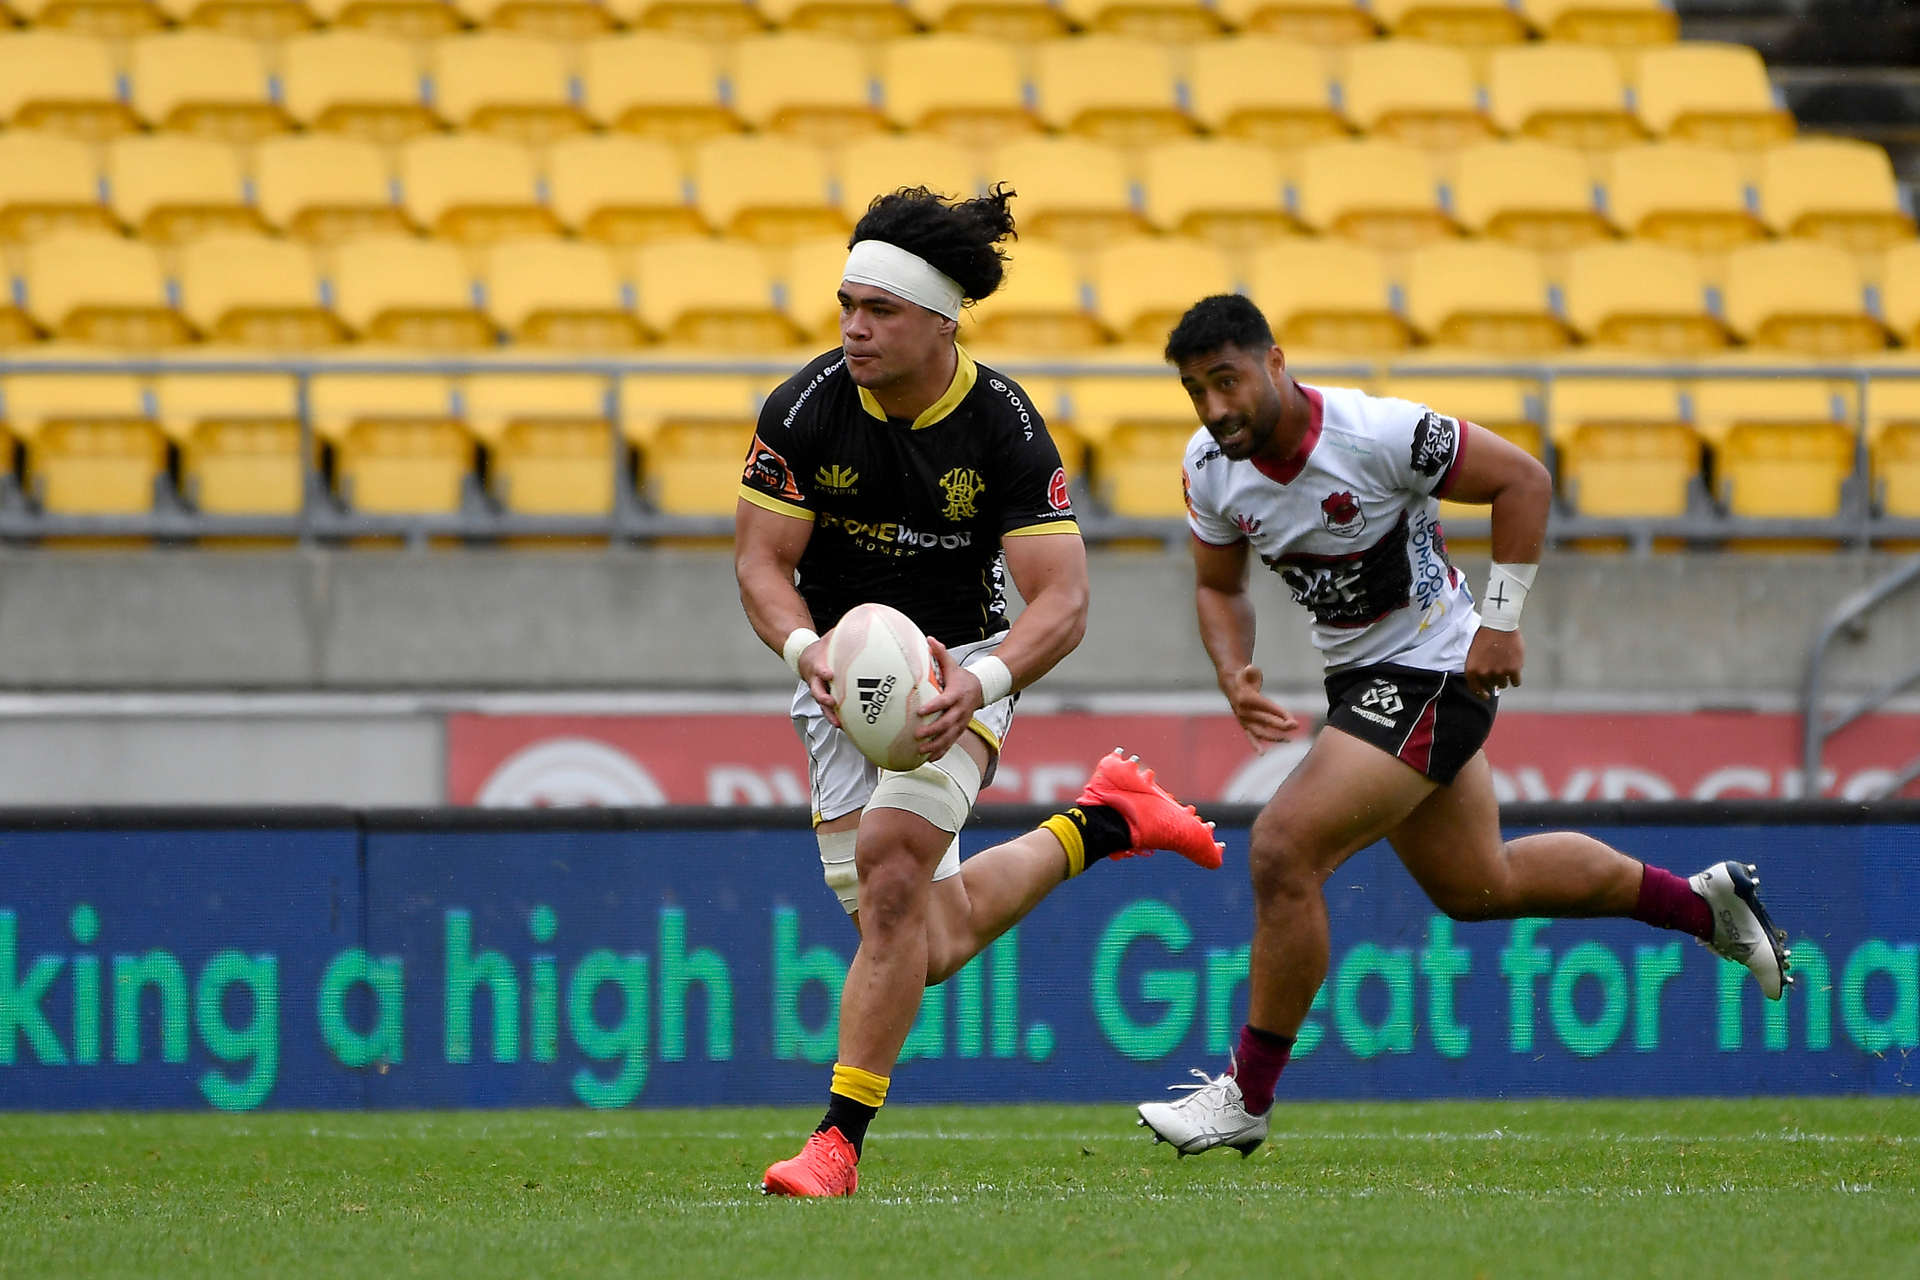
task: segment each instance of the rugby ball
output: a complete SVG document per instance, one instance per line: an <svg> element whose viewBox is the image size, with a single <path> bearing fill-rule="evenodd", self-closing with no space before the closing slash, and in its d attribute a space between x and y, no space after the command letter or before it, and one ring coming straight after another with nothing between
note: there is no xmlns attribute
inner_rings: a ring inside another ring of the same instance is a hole
<svg viewBox="0 0 1920 1280"><path fill-rule="evenodd" d="M865 603L850 609L831 631L826 662L833 674L831 685L843 731L869 760L885 770L909 772L927 761L912 733L924 722L918 708L938 693L931 653L924 633L902 612L880 603Z"/></svg>

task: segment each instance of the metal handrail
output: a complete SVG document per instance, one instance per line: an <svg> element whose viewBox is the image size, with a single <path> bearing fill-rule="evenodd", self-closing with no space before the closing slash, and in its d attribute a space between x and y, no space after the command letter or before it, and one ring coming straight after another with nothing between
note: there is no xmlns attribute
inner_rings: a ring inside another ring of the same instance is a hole
<svg viewBox="0 0 1920 1280"><path fill-rule="evenodd" d="M1920 555L1915 555L1893 571L1839 603L1823 623L1809 654L1803 701L1803 777L1807 795L1819 794L1825 742L1841 729L1882 706L1920 680L1920 662L1832 715L1823 706L1830 649L1843 632L1855 640L1864 636L1868 617L1891 599L1920 580ZM1881 798L1895 797L1920 774L1920 757L1901 771Z"/></svg>

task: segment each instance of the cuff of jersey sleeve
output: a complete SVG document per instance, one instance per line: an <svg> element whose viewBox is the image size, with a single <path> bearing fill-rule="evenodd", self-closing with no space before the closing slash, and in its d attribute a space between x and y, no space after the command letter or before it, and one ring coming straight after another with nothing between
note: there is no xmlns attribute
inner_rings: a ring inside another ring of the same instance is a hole
<svg viewBox="0 0 1920 1280"><path fill-rule="evenodd" d="M1473 425L1464 419L1459 419L1460 430L1454 458L1433 491L1434 497L1445 498L1457 480L1467 446L1469 434L1468 428Z"/></svg>
<svg viewBox="0 0 1920 1280"><path fill-rule="evenodd" d="M1061 534L1073 534L1077 536L1081 532L1076 520L1069 519L1023 526L1003 532L1002 537L1013 537Z"/></svg>
<svg viewBox="0 0 1920 1280"><path fill-rule="evenodd" d="M772 497L750 487L743 483L740 487L740 497L752 504L775 513L805 520L811 523L815 518L815 514L806 508Z"/></svg>
<svg viewBox="0 0 1920 1280"><path fill-rule="evenodd" d="M1189 529L1194 539L1205 545L1213 547L1227 547L1237 545L1241 542L1245 541L1244 537L1237 535L1228 541L1224 542L1215 541L1207 535L1190 520Z"/></svg>

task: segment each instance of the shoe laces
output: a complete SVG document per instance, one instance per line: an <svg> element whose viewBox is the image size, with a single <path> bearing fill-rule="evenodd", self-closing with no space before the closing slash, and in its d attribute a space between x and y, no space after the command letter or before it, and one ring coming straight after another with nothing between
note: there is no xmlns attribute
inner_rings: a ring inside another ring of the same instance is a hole
<svg viewBox="0 0 1920 1280"><path fill-rule="evenodd" d="M1194 1102L1210 1089L1220 1089L1223 1094L1225 1085L1233 1079L1230 1066L1229 1071L1217 1076L1209 1076L1204 1070L1197 1068L1189 1068L1189 1074L1198 1078L1199 1083L1177 1083L1167 1086L1169 1091L1188 1091L1186 1096L1174 1105L1183 1105Z"/></svg>

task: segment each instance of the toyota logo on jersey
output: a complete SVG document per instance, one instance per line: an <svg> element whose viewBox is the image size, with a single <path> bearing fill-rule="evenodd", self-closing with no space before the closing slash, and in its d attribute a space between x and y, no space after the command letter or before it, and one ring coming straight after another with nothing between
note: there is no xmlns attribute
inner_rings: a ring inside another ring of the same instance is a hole
<svg viewBox="0 0 1920 1280"><path fill-rule="evenodd" d="M1323 522L1329 532L1344 539L1358 536L1365 529L1365 517L1354 494L1348 490L1331 494L1320 503Z"/></svg>

